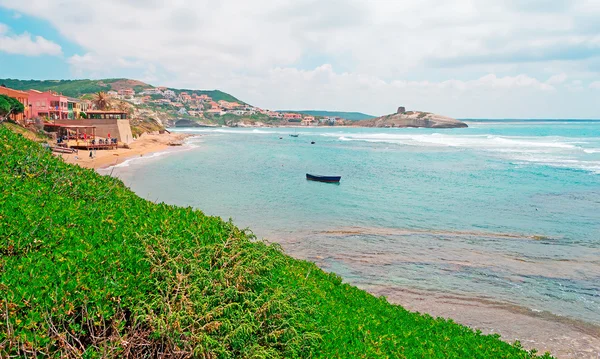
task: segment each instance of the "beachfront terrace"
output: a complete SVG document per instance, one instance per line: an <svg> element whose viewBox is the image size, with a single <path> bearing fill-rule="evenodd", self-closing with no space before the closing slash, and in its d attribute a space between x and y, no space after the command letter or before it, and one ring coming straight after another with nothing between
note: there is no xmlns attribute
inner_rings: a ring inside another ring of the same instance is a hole
<svg viewBox="0 0 600 359"><path fill-rule="evenodd" d="M90 119L128 119L128 117L127 112L121 111L105 111L95 110L91 110L86 112L87 118Z"/></svg>

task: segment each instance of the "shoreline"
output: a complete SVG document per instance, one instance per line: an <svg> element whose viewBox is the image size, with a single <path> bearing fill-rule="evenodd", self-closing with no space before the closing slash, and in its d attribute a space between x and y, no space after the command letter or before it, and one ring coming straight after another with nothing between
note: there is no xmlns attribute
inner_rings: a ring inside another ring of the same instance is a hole
<svg viewBox="0 0 600 359"><path fill-rule="evenodd" d="M342 276L344 282L364 290L377 297L384 296L389 303L401 306L407 310L453 321L488 335L499 334L502 340L511 344L518 340L526 350L536 349L540 353L550 352L554 357L562 359L581 358L597 358L600 353L600 325L567 316L563 316L546 311L540 311L506 301L460 292L418 288L384 283L380 284L376 281L360 280ZM270 243L276 243L281 246L286 254L294 258L308 261L314 263L324 271L336 273L328 259L335 258L339 260L356 260L370 265L376 263L366 258L354 258L350 253L342 259L338 253L321 253L320 247L314 248L307 244L305 236L299 236L270 233L266 240ZM355 228L345 228L325 233L336 235L380 232L388 234L389 230L371 231L367 230L360 231ZM503 238L529 240L534 237L527 235L505 234L494 234ZM393 262L393 258L388 258L379 265L385 265ZM400 231L409 236L413 231ZM457 232L461 234L475 234L467 232ZM529 272L533 268L524 268ZM568 277L569 273L560 273Z"/></svg>
<svg viewBox="0 0 600 359"><path fill-rule="evenodd" d="M115 150L107 150L95 151L95 157L89 158L89 152L85 150L81 150L77 153L69 154L55 154L63 159L66 163L78 165L84 168L99 170L118 165L126 161L136 157L142 157L154 153L161 152L171 147L178 147L170 144L181 142L188 138L194 136L186 133L174 133L166 134L144 134L135 141L129 144L129 148L119 148Z"/></svg>
<svg viewBox="0 0 600 359"><path fill-rule="evenodd" d="M600 326L577 320L559 316L548 312L538 312L517 305L478 298L473 298L447 293L410 289L381 285L359 285L356 286L376 296L384 296L390 303L401 306L409 311L430 314L433 318L441 317L480 331L487 335L499 334L502 340L511 344L518 340L526 350L536 349L540 353L550 352L553 356L560 359L583 358L597 358L600 353Z"/></svg>

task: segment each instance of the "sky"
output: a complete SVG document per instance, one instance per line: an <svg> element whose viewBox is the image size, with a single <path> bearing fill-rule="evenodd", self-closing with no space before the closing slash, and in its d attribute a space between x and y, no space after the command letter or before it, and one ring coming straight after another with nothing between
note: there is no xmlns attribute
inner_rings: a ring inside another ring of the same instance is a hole
<svg viewBox="0 0 600 359"><path fill-rule="evenodd" d="M600 0L252 0L26 0L0 0L0 78L38 79L133 78L158 86L194 89L220 89L256 106L267 109L357 111L375 115L394 113L398 106L460 118L600 118Z"/></svg>

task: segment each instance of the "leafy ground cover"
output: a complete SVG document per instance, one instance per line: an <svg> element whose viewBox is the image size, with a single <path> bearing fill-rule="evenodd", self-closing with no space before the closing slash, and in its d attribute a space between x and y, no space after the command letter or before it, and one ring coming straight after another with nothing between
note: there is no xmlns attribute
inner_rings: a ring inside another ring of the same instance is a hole
<svg viewBox="0 0 600 359"><path fill-rule="evenodd" d="M496 336L485 336L450 321L410 312L344 283L336 275L324 273L313 264L286 256L278 247L254 240L251 234L221 219L204 215L201 211L153 203L139 198L115 178L101 176L90 170L68 165L43 150L41 146L0 125L0 357L83 357L257 358L534 358L535 354L503 342Z"/></svg>

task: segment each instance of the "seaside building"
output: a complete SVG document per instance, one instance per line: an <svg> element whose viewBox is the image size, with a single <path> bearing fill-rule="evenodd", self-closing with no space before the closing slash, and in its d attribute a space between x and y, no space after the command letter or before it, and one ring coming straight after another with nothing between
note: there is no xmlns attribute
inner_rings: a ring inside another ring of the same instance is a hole
<svg viewBox="0 0 600 359"><path fill-rule="evenodd" d="M167 98L174 98L176 97L176 93L172 90L164 90L163 92L163 96Z"/></svg>
<svg viewBox="0 0 600 359"><path fill-rule="evenodd" d="M0 88L0 94L2 94L16 99L23 104L24 108L24 113L16 114L11 115L10 118L15 121L22 122L30 118L31 118L31 108L29 98L29 93L27 92L11 89L4 86L3 84Z"/></svg>
<svg viewBox="0 0 600 359"><path fill-rule="evenodd" d="M312 116L307 116L303 118L302 123L303 125L308 126L309 126L315 123L315 118Z"/></svg>
<svg viewBox="0 0 600 359"><path fill-rule="evenodd" d="M52 120L68 119L69 114L68 103L68 97L49 91L43 92L35 90L28 90L29 97L29 101L31 105L31 117L45 117Z"/></svg>
<svg viewBox="0 0 600 359"><path fill-rule="evenodd" d="M68 109L67 107L68 113L67 115L69 119L76 119L80 118L81 108L81 101L78 99L70 97L67 97Z"/></svg>
<svg viewBox="0 0 600 359"><path fill-rule="evenodd" d="M117 91L111 90L107 92L107 95L113 97L117 97L119 95Z"/></svg>

